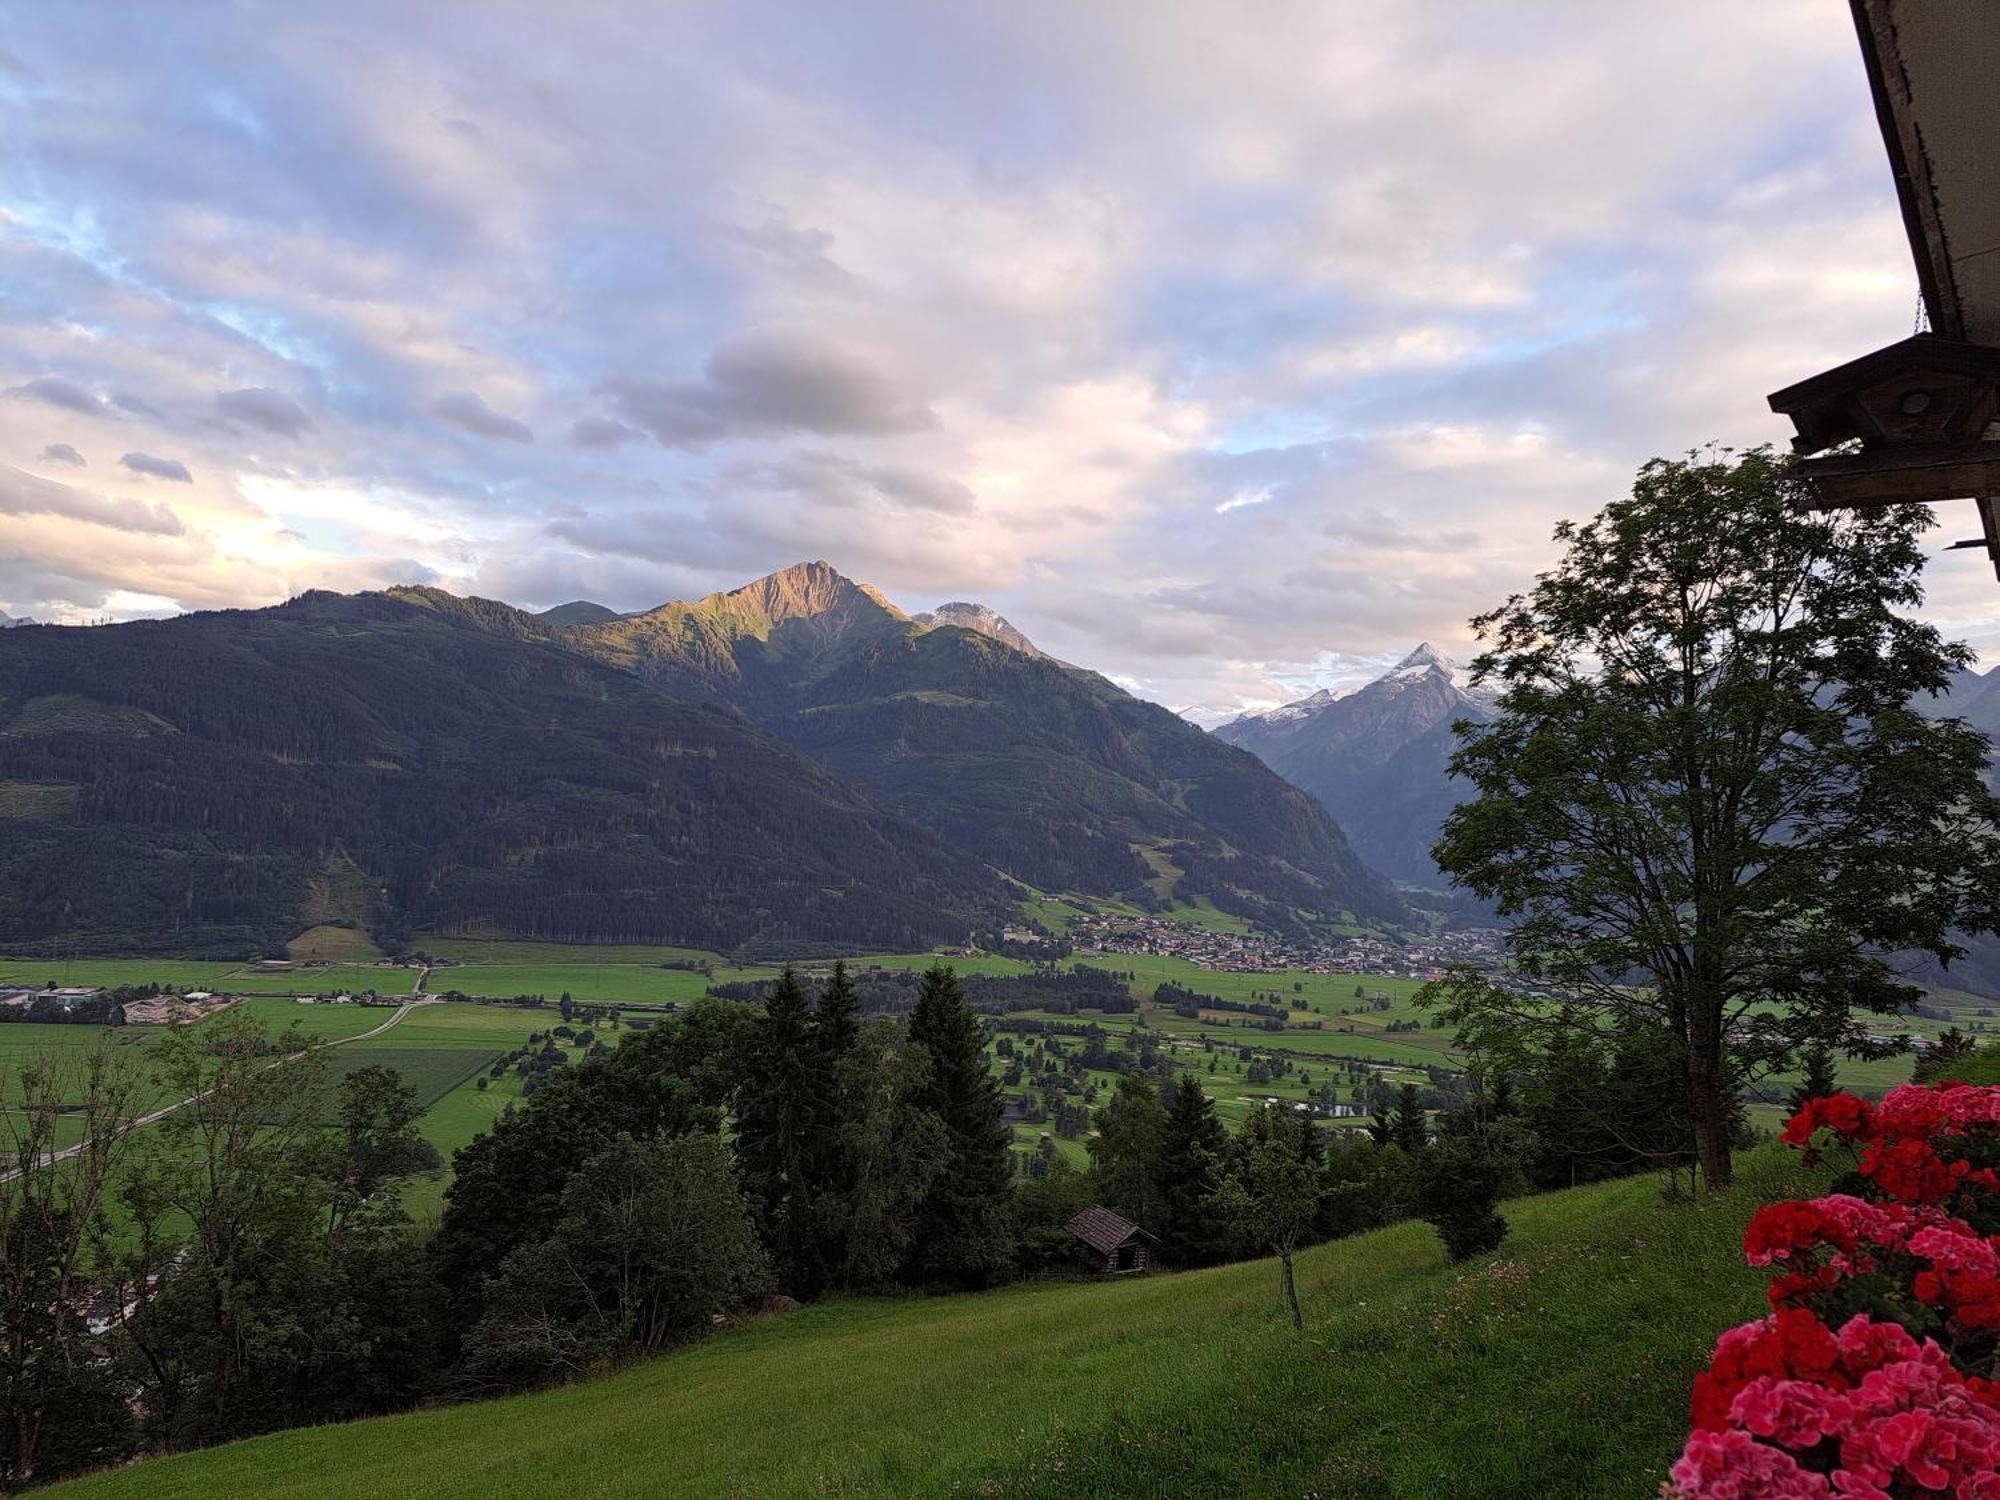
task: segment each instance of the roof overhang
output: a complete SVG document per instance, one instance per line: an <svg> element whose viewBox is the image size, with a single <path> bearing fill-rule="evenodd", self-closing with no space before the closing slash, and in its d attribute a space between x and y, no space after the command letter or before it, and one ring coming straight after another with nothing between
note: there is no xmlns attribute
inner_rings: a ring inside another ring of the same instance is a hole
<svg viewBox="0 0 2000 1500"><path fill-rule="evenodd" d="M1982 535L1955 545L1984 548L2000 566L2000 264L2000 0L1849 0L1931 331L1867 355L1773 394L1771 408L1791 417L1798 435L1793 445L1820 506L1832 509L1965 498L1978 502Z"/></svg>
<svg viewBox="0 0 2000 1500"><path fill-rule="evenodd" d="M1994 189L2000 171L2000 120L1996 118L1996 89L2000 84L2000 6L1989 0L1850 0L1871 88L1932 330L1948 338L2000 346L2000 193Z"/></svg>

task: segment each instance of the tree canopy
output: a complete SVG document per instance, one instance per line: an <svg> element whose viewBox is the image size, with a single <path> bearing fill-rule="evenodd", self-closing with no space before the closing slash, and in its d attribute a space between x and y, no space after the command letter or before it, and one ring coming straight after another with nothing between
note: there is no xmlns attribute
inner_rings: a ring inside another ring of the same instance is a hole
<svg viewBox="0 0 2000 1500"><path fill-rule="evenodd" d="M1711 1186L1727 1183L1730 1070L1778 1068L1810 1041L1865 1053L1862 1013L1895 1011L1916 996L1891 959L1898 951L1960 957L1954 933L2000 924L2000 855L1983 737L1960 722L1920 711L1971 655L1916 618L1927 510L1914 505L1820 514L1786 463L1761 450L1740 455L1711 451L1645 465L1630 492L1590 520L1557 527L1563 557L1529 589L1473 623L1484 645L1473 677L1503 688L1492 720L1463 726L1453 769L1473 793L1449 818L1434 855L1453 880L1493 903L1508 922L1516 973L1557 1002L1466 981L1447 988L1445 1012L1477 1041L1504 1030L1578 1026L1606 1034L1640 1019L1665 1027L1681 1049L1695 1148Z"/></svg>

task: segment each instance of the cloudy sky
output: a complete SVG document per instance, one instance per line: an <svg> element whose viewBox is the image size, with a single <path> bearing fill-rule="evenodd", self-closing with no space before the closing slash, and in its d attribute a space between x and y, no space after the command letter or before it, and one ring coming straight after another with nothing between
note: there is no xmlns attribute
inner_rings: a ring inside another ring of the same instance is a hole
<svg viewBox="0 0 2000 1500"><path fill-rule="evenodd" d="M1427 637L1462 648L1466 621L1545 563L1553 521L1596 508L1650 455L1784 438L1765 393L1911 331L1916 288L1843 0L1509 3L751 4L49 3L0 5L0 608L57 621L275 602L302 589L426 581L538 608L580 597L635 610L820 556L913 609L958 597L994 603L1047 649L1202 716L1351 678ZM1933 565L1934 614L1979 644L2000 648L2000 594L1982 557L1958 553Z"/></svg>

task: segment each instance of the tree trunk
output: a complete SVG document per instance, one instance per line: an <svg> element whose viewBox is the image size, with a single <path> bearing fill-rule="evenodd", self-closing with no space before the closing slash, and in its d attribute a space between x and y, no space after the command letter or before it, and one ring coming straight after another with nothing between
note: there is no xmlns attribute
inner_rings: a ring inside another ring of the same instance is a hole
<svg viewBox="0 0 2000 1500"><path fill-rule="evenodd" d="M32 1410L23 1409L16 1413L16 1461L14 1479L24 1488L35 1479L37 1451L42 1411L37 1408Z"/></svg>
<svg viewBox="0 0 2000 1500"><path fill-rule="evenodd" d="M1709 1036L1699 1018L1692 1023L1688 1059L1690 1109L1697 1162L1709 1191L1727 1188L1734 1178L1728 1128L1728 1110L1722 1080L1722 1061L1719 1037Z"/></svg>
<svg viewBox="0 0 2000 1500"><path fill-rule="evenodd" d="M1292 1325L1295 1330L1302 1330L1302 1316L1295 1286L1292 1252L1288 1250L1280 1250L1282 1285Z"/></svg>

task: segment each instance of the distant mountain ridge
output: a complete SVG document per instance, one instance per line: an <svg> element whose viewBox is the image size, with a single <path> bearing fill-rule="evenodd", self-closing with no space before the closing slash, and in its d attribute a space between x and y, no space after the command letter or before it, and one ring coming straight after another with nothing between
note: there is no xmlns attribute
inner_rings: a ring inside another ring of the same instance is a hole
<svg viewBox="0 0 2000 1500"><path fill-rule="evenodd" d="M1401 903L1388 883L1357 858L1338 828L1309 797L1163 708L1134 698L1098 675L1055 662L989 608L960 603L915 619L822 561L799 564L735 589L560 633L564 642L682 695L708 695L742 710L757 724L981 860L1037 888L1158 899L1207 895L1280 924L1296 909L1388 921L1401 915Z"/></svg>
<svg viewBox="0 0 2000 1500"><path fill-rule="evenodd" d="M1253 753L1289 781L1312 794L1339 823L1364 861L1401 882L1436 888L1444 883L1429 854L1444 818L1459 799L1446 770L1457 741L1450 726L1461 718L1479 722L1490 712L1491 695L1470 690L1469 672L1432 644L1423 642L1384 674L1361 686L1339 691L1322 690L1268 712L1245 714L1213 731L1216 737Z"/></svg>
<svg viewBox="0 0 2000 1500"><path fill-rule="evenodd" d="M915 623L929 627L947 626L969 630L1000 642L1033 657L1045 656L1029 638L996 611L986 605L962 601L954 601L939 605L936 609L911 616Z"/></svg>

